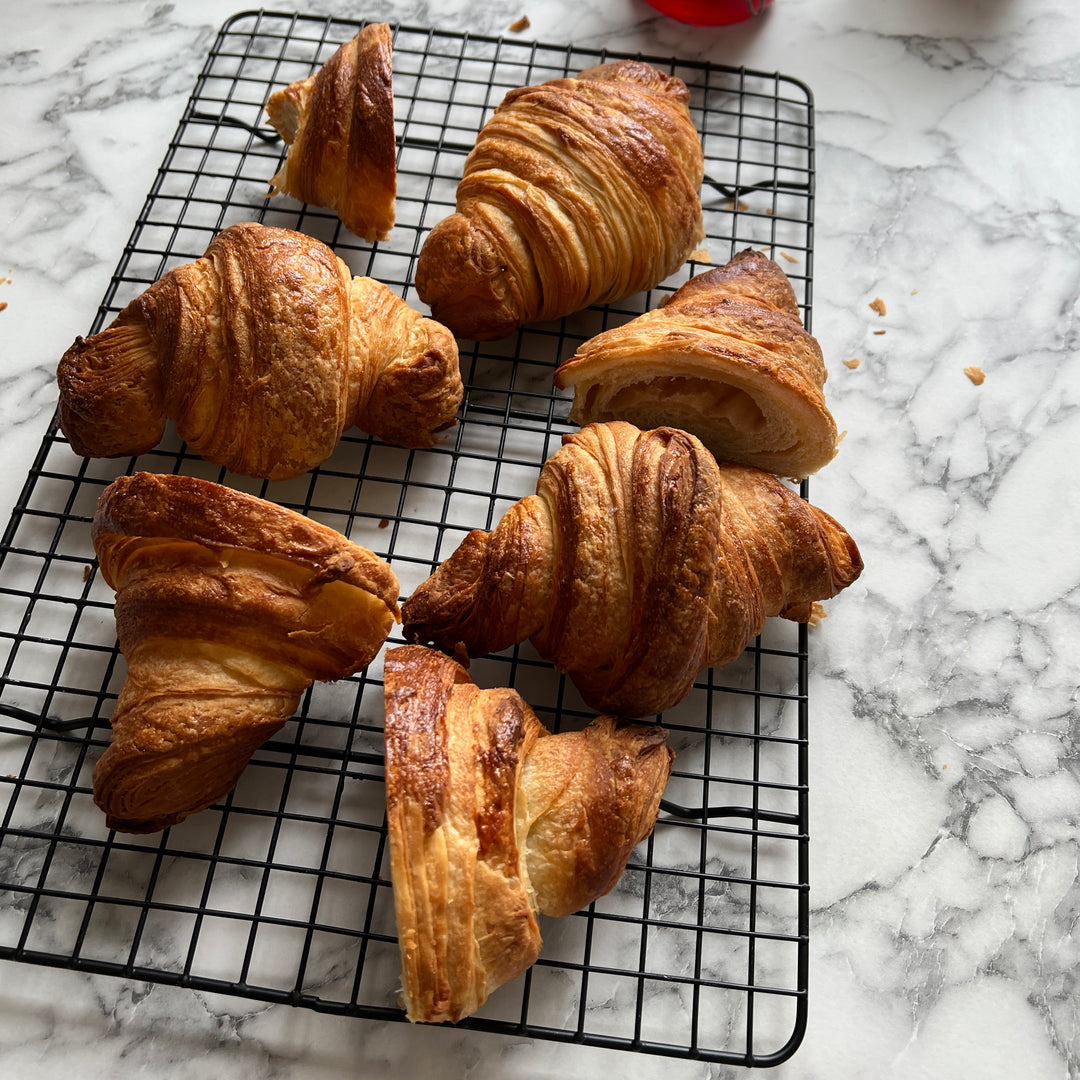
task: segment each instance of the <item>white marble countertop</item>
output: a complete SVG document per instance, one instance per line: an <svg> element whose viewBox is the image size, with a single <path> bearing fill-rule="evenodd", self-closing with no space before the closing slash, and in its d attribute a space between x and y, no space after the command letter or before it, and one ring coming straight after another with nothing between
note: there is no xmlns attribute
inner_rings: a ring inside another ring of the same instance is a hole
<svg viewBox="0 0 1080 1080"><path fill-rule="evenodd" d="M784 1080L926 1077L1041 1080L1080 1075L1079 939L1080 781L1075 654L1080 650L1080 501L1070 498L1080 388L1080 45L1072 0L778 0L766 18L733 29L695 30L658 17L640 0L369 0L322 0L321 13L499 35L525 13L535 40L714 61L793 75L814 91L817 126L814 329L830 362L829 401L847 436L837 460L814 481L814 497L857 536L868 569L815 632L812 644L810 1012L803 1046L773 1073ZM5 0L0 58L0 258L1 504L13 506L55 404L55 362L75 336L87 331L217 29L243 6L219 0L166 4L141 0ZM353 1076L588 1077L607 1069L629 1077L731 1077L744 1071L550 1043L329 1017L304 1011L11 963L0 965L0 1069L6 1076L288 1078ZM970 365L986 372L981 386L964 375ZM887 303L884 318L868 308L875 296Z"/></svg>

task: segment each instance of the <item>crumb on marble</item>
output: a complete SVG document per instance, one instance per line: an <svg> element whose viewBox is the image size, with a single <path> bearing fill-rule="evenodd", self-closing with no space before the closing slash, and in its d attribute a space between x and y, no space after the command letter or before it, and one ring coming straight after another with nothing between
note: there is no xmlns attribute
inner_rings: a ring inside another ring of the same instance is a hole
<svg viewBox="0 0 1080 1080"><path fill-rule="evenodd" d="M912 289L910 295L917 295L919 290L917 289Z"/></svg>
<svg viewBox="0 0 1080 1080"><path fill-rule="evenodd" d="M880 316L886 316L886 306L883 300L878 297L873 300L868 306Z"/></svg>
<svg viewBox="0 0 1080 1080"><path fill-rule="evenodd" d="M969 366L964 368L964 373L974 385L981 385L985 379L985 374L981 368L977 366Z"/></svg>
<svg viewBox="0 0 1080 1080"><path fill-rule="evenodd" d="M859 358L851 358L843 361L845 366L853 370L858 368L861 362Z"/></svg>
<svg viewBox="0 0 1080 1080"><path fill-rule="evenodd" d="M389 523L389 519L384 517L379 521L378 526L379 529L384 529L388 527Z"/></svg>
<svg viewBox="0 0 1080 1080"><path fill-rule="evenodd" d="M795 257L784 251L780 251L780 255L789 262L793 263L797 263L799 260Z"/></svg>
<svg viewBox="0 0 1080 1080"><path fill-rule="evenodd" d="M690 253L689 259L694 261L706 263L711 263L712 261L708 251L702 247Z"/></svg>
<svg viewBox="0 0 1080 1080"><path fill-rule="evenodd" d="M732 210L745 211L749 210L749 205L741 199L737 200L731 199L724 204L723 208L727 210Z"/></svg>
<svg viewBox="0 0 1080 1080"><path fill-rule="evenodd" d="M529 18L524 15L511 24L509 28L510 32L519 33L529 29L531 25Z"/></svg>
<svg viewBox="0 0 1080 1080"><path fill-rule="evenodd" d="M873 334L876 336L880 336L885 335L887 331L883 329L873 330Z"/></svg>
<svg viewBox="0 0 1080 1080"><path fill-rule="evenodd" d="M0 303L0 312L4 311L8 307L8 303L5 301L1 302Z"/></svg>
<svg viewBox="0 0 1080 1080"><path fill-rule="evenodd" d="M84 582L88 581L91 574L91 566L88 564L84 565L82 577Z"/></svg>

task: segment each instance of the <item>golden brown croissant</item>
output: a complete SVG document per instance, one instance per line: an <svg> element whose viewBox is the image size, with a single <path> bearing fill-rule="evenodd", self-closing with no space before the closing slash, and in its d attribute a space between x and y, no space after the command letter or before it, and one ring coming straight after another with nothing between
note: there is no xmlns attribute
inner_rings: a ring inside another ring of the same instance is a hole
<svg viewBox="0 0 1080 1080"><path fill-rule="evenodd" d="M270 182L274 189L304 202L333 209L347 228L367 241L388 239L395 218L396 162L390 28L385 22L367 25L349 41L343 44L315 74L271 94L266 106L269 121L289 146L285 162Z"/></svg>
<svg viewBox="0 0 1080 1080"><path fill-rule="evenodd" d="M402 965L403 1001L410 1021L456 1021L476 1011L494 989L523 973L538 957L542 941L536 913L559 916L581 909L615 886L635 845L651 833L673 759L663 730L599 717L583 730L550 735L520 696L511 689L480 690L454 660L417 645L388 650L385 663L387 814L391 871Z"/></svg>
<svg viewBox="0 0 1080 1080"><path fill-rule="evenodd" d="M530 639L540 654L570 675L586 702L599 711L638 717L660 712L681 701L702 669L734 661L762 630L767 615L808 621L812 603L833 596L857 578L863 566L854 541L831 517L804 501L774 476L746 466L719 466L697 438L672 427L643 432L626 422L593 424L569 436L541 470L536 493L511 506L491 532L474 531L402 605L405 639L476 657Z"/></svg>
<svg viewBox="0 0 1080 1080"><path fill-rule="evenodd" d="M102 457L137 455L158 445L168 417L194 452L237 473L275 480L297 475L327 460L345 430L356 425L388 442L409 447L433 446L440 432L453 424L463 394L455 339L446 328L414 311L386 286L368 277L355 277L329 247L298 232L251 223L233 224L215 237L202 258L172 269L127 306L107 328L87 339L78 337L58 366L61 428L78 454Z"/></svg>
<svg viewBox="0 0 1080 1080"><path fill-rule="evenodd" d="M587 69L577 76L511 91L482 129L464 164L455 213L438 223L424 242L415 275L419 298L458 336L482 340L502 337L526 322L554 319L593 304L612 302L653 286L677 270L704 235L699 190L703 176L703 151L688 111L689 94L683 82L639 61L618 61Z"/></svg>
<svg viewBox="0 0 1080 1080"><path fill-rule="evenodd" d="M190 477L142 473L119 478L102 492L91 532L104 579L116 590L115 613L120 647L127 661L127 674L112 717L112 740L93 771L94 797L112 829L150 833L174 824L223 797L234 786L254 751L293 716L303 692L316 680L337 680L363 668L376 656L398 616L396 576L383 560L324 525L254 496Z"/></svg>
<svg viewBox="0 0 1080 1080"><path fill-rule="evenodd" d="M837 451L837 429L823 396L826 370L818 342L802 326L796 297L782 268L759 252L747 248L725 265L691 278L663 306L590 339L556 371L555 384L560 388L575 387L571 419L578 424L621 419L640 427L675 426L697 435L719 460L755 466L785 477L803 478L829 462Z"/></svg>

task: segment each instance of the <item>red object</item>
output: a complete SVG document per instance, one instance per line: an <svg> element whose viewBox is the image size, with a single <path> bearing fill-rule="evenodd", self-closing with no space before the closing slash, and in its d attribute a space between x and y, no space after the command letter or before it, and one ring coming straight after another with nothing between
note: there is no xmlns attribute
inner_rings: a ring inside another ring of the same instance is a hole
<svg viewBox="0 0 1080 1080"><path fill-rule="evenodd" d="M771 4L773 0L646 0L650 5L663 14L682 22L700 26L710 26L727 25L740 22L762 14Z"/></svg>

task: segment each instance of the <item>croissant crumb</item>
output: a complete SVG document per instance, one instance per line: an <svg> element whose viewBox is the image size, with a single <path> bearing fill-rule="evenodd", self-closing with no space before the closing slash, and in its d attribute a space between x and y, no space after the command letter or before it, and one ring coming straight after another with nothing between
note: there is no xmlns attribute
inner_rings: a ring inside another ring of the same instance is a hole
<svg viewBox="0 0 1080 1080"><path fill-rule="evenodd" d="M985 374L981 368L977 366L969 366L964 368L964 373L974 385L982 385L985 380Z"/></svg>
<svg viewBox="0 0 1080 1080"><path fill-rule="evenodd" d="M886 306L883 300L879 298L875 298L868 306L880 316L886 316Z"/></svg>

